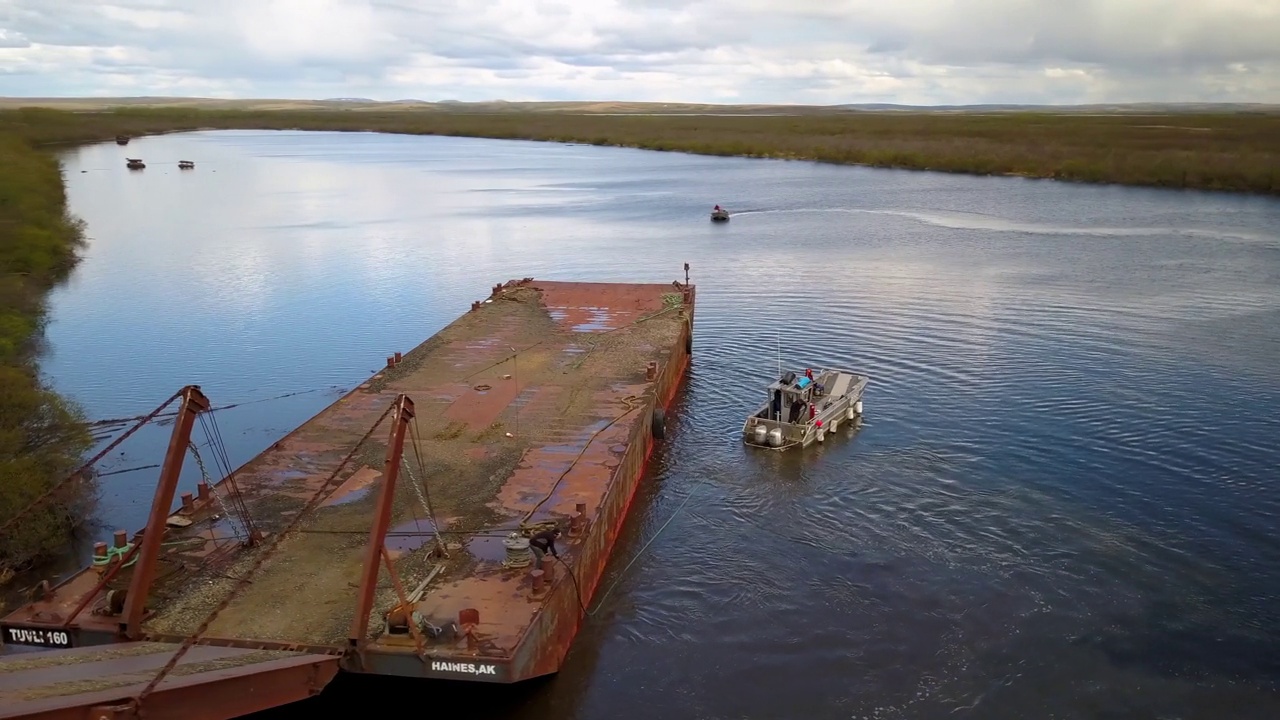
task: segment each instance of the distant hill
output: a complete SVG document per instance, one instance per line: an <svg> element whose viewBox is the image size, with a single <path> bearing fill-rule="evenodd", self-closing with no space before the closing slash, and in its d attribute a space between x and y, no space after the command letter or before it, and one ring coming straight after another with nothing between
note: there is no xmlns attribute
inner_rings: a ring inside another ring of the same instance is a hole
<svg viewBox="0 0 1280 720"><path fill-rule="evenodd" d="M414 99L380 102L365 98L334 98L321 100L271 99L227 99L171 97L71 98L0 98L0 108L43 107L82 111L97 111L117 107L178 107L238 110L319 110L339 108L346 111L440 112L455 113L560 113L618 115L824 115L868 112L933 113L984 113L1039 112L1095 114L1135 114L1280 112L1280 105L1255 103L1132 103L1072 105L993 104L918 106L887 103L859 103L832 105L704 104L614 101L574 101L512 102L500 100L465 102L449 99L434 102Z"/></svg>
<svg viewBox="0 0 1280 720"><path fill-rule="evenodd" d="M999 112L1058 112L1081 113L1152 113L1163 114L1185 112L1280 112L1280 105L1259 103L1128 103L1061 105L998 104L919 106L879 103L873 104L846 104L830 106L842 110L884 112L952 112L986 113Z"/></svg>

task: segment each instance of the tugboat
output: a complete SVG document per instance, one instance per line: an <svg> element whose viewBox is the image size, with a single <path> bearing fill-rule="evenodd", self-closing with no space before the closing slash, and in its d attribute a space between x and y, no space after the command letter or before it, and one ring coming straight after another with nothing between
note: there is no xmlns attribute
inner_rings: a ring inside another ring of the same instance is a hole
<svg viewBox="0 0 1280 720"><path fill-rule="evenodd" d="M716 205L711 214L711 220L715 222L729 221L729 212L718 205Z"/></svg>
<svg viewBox="0 0 1280 720"><path fill-rule="evenodd" d="M126 158L127 162L127 168L133 170L137 170L144 169L145 165L142 160L143 159Z"/></svg>
<svg viewBox="0 0 1280 720"><path fill-rule="evenodd" d="M794 372L788 372L768 386L769 398L756 412L746 419L743 428L744 443L751 446L780 450L796 447L806 447L815 442L823 442L827 433L833 432L845 421L854 429L862 423L862 396L869 378L849 371L833 369L808 370L799 376Z"/></svg>

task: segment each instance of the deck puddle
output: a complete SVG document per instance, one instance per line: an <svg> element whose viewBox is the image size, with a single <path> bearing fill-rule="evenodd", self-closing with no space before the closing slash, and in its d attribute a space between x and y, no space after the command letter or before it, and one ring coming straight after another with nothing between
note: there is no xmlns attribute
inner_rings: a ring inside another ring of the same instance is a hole
<svg viewBox="0 0 1280 720"><path fill-rule="evenodd" d="M467 550L480 561L501 562L506 559L506 548L503 542L506 537L498 535L492 536L478 536L472 539L467 545Z"/></svg>
<svg viewBox="0 0 1280 720"><path fill-rule="evenodd" d="M388 531L385 541L385 546L388 551L401 553L414 551L422 547L435 536L435 528L430 519L424 518L416 519L395 526Z"/></svg>
<svg viewBox="0 0 1280 720"><path fill-rule="evenodd" d="M340 495L336 495L324 504L327 506L339 506L349 504L358 501L367 497L372 489L371 487L362 487Z"/></svg>

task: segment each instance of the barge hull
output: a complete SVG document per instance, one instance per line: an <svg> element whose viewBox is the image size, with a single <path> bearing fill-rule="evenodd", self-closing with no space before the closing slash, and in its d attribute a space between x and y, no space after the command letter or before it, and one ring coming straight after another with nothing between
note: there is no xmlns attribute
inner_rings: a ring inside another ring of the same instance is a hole
<svg viewBox="0 0 1280 720"><path fill-rule="evenodd" d="M594 516L588 519L586 538L575 546L577 584L557 576L547 608L539 616L513 661L514 679L521 680L557 672L585 616L584 609L590 607L632 504L649 459L658 441L650 430L654 411L661 410L660 416L664 427L666 413L680 386L690 360L685 340L681 338L680 345L664 368L656 386L656 399L649 413L633 426L631 437L609 489ZM558 576L564 575L564 567L556 567Z"/></svg>
<svg viewBox="0 0 1280 720"><path fill-rule="evenodd" d="M577 283L517 280L494 286L491 295L417 348L387 357L387 367L222 480L197 484L189 472L177 489L193 492L166 515L160 499L147 526L126 543L122 532L113 541L122 551L156 533L165 539L144 612L134 625L106 592L131 587L132 568L99 563L46 590L0 621L8 637L58 637L60 648L136 642L185 643L189 655L219 649L285 653L293 664L313 668L307 691L318 690L337 670L506 684L558 672L594 596L651 454L666 433L665 411L678 391L690 363L695 293L686 281L663 284ZM516 562L502 541L512 532L526 536L553 524L565 530L557 545L564 561L546 565ZM203 705L204 716L230 718L198 688L186 691L169 676L151 694ZM365 617L357 585L368 587L368 577L377 579ZM392 628L392 610L412 618L413 629ZM377 538L375 517L389 513L391 532ZM238 506L249 511L237 528L225 514ZM411 436L384 436L386 417ZM389 462L403 444L398 480ZM381 561L370 577L369 559ZM66 707L84 707L72 696Z"/></svg>
<svg viewBox="0 0 1280 720"><path fill-rule="evenodd" d="M370 646L362 658L363 667L343 666L349 670L381 674L498 683L514 683L558 672L597 590L652 453L666 431L666 412L680 388L692 358L692 329L697 288L688 285L658 286L588 285L559 288L553 283L539 284L552 294L560 288L560 301L595 315L592 329L572 318L564 318L581 332L612 333L623 329L627 320L618 317L616 324L599 325L602 308L631 303L647 295L679 293L679 304L660 310L650 306L648 313L675 311L662 347L652 347L652 380L646 372L626 385L625 391L638 400L633 411L599 417L617 421L612 436L591 438L559 448L561 453L579 452L558 492L560 507L549 515L570 516L580 500L584 506L584 530L576 535L570 530L557 544L567 562L551 564L544 579L549 589L533 594L528 572L507 570L489 573L485 583L509 590L494 610L521 613L531 604L538 608L508 651L490 655L453 646L420 658L409 641L385 637ZM513 480L526 470L525 481L552 481L558 466L536 447L525 453ZM597 407L608 407L618 393L606 394ZM447 618L451 611L436 608L435 617ZM418 608L430 613L429 602Z"/></svg>

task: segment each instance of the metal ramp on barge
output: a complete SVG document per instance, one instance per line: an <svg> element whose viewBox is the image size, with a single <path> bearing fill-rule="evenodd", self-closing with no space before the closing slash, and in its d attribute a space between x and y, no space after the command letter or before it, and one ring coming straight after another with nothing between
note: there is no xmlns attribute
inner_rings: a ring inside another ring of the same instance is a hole
<svg viewBox="0 0 1280 720"><path fill-rule="evenodd" d="M180 648L176 643L130 642L124 643L22 653L0 657L0 719L21 718L25 720L113 720L144 716L149 720L224 720L302 700L319 693L337 673L339 658L333 655L201 645L193 646L149 693L147 688Z"/></svg>

